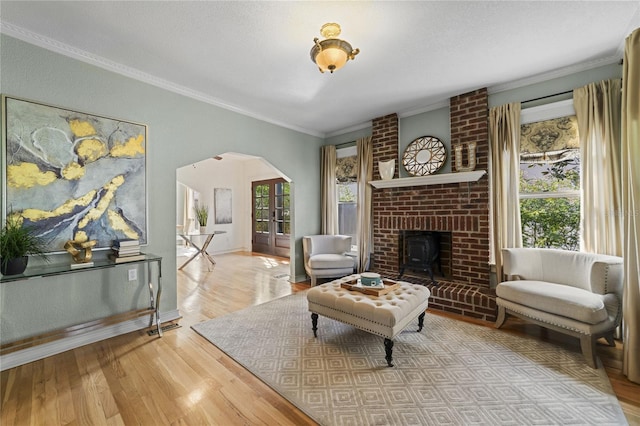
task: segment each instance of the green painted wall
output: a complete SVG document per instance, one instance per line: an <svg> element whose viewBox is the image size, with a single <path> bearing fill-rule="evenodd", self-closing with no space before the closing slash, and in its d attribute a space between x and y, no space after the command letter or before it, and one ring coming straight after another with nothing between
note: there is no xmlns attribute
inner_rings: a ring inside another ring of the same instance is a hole
<svg viewBox="0 0 640 426"><path fill-rule="evenodd" d="M364 137L371 136L372 132L371 125L358 130L352 131L329 137L325 139L325 145L338 145L350 143L355 141Z"/></svg>
<svg viewBox="0 0 640 426"><path fill-rule="evenodd" d="M571 90L581 87L592 82L622 77L622 66L618 64L610 64L564 76L550 79L540 82L489 95L489 108L513 102L522 102ZM523 109L546 104L572 98L572 93L549 98L533 102L527 102L522 105Z"/></svg>
<svg viewBox="0 0 640 426"><path fill-rule="evenodd" d="M322 139L280 127L188 98L160 88L90 65L1 34L0 43L0 90L6 94L84 112L124 119L148 125L148 148L147 155L149 230L147 251L163 257L163 292L160 305L162 313L177 309L175 238L176 169L220 153L231 151L263 157L292 179L295 244L292 253L296 277L304 276L300 236L320 232L319 156ZM4 283L0 287L0 340L8 342L47 331L147 305L148 295L144 286L131 284L125 280L128 267L42 279ZM60 254L53 262L67 262L69 257Z"/></svg>
<svg viewBox="0 0 640 426"><path fill-rule="evenodd" d="M417 138L423 136L433 136L439 138L443 143L447 150L448 155L444 165L437 173L447 173L451 172L451 141L449 106L441 108L412 116L399 118L399 145L398 164L395 165L399 170L399 178L410 177L402 164L402 156L408 145Z"/></svg>
<svg viewBox="0 0 640 426"><path fill-rule="evenodd" d="M341 144L371 134L370 127L330 137L324 140L283 128L222 109L164 90L40 48L1 34L0 43L0 91L5 94L38 101L71 109L144 123L149 126L148 157L149 244L146 250L163 257L163 278L164 290L161 302L161 312L177 309L176 288L175 228L176 168L228 151L261 156L292 179L293 231L295 238L292 254L296 277L304 276L300 238L304 235L318 233L320 229L319 160L320 146L324 144ZM127 267L113 270L67 275L61 278L39 279L1 284L0 289L0 342L8 342L53 329L105 316L132 308L145 306L147 298L145 287L126 282ZM489 107L509 102L522 101L580 87L590 82L621 77L620 65L609 65L591 70L489 95ZM450 146L449 109L446 107L400 119L399 154L418 136L429 135L437 136ZM524 105L530 108L548 100ZM443 172L451 170L449 159ZM551 100L571 98L568 94ZM406 176L404 169L398 165L402 177Z"/></svg>
<svg viewBox="0 0 640 426"><path fill-rule="evenodd" d="M489 93L489 108L511 102L521 102L574 89L585 85L589 83L608 79L621 78L623 68L618 64L611 64L584 71L508 90L504 90L497 93ZM395 164L399 169L400 177L409 177L401 162L402 154L410 142L421 136L435 136L442 140L449 154L446 162L439 173L446 173L451 172L452 166L450 121L449 106L418 114L399 118L399 130L398 157L400 164ZM371 126L357 131L336 135L326 139L325 143L337 145L354 140L359 137L371 136ZM523 104L523 109L571 98L571 93L542 100Z"/></svg>

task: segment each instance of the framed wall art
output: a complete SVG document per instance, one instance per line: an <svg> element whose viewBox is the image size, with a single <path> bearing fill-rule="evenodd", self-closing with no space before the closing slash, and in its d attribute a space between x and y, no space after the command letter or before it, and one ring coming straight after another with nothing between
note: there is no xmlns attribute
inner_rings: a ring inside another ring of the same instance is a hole
<svg viewBox="0 0 640 426"><path fill-rule="evenodd" d="M227 188L214 188L214 200L215 220L215 224L232 224L232 190Z"/></svg>
<svg viewBox="0 0 640 426"><path fill-rule="evenodd" d="M146 167L147 125L85 113L9 96L2 95L2 145L3 219L9 214L19 215L25 225L31 226L47 243L50 252L61 252L67 241L96 241L95 248L110 248L114 239L131 238L138 239L142 245L147 243L147 190Z"/></svg>

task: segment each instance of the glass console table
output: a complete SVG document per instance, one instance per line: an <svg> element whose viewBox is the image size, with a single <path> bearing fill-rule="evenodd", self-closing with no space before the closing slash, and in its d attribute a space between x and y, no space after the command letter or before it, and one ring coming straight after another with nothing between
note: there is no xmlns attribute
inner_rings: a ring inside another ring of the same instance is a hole
<svg viewBox="0 0 640 426"><path fill-rule="evenodd" d="M162 336L162 331L159 314L159 303L162 290L162 275L161 268L162 257L151 254L145 254L145 258L127 262L116 263L109 259L93 260L93 266L82 268L74 268L69 264L48 264L28 267L23 274L4 276L0 276L0 284L29 279L50 277L54 276L110 268L124 267L136 264L146 264L150 307L129 312L137 316L150 315L149 327L153 326L155 321L158 336ZM34 338L28 338L29 345L21 341L2 345L0 353L9 352L22 349L26 346L31 346L34 342ZM56 336L63 334L68 331L54 331L41 336L43 341L55 340ZM88 329L95 326L95 322L68 327L75 333L80 331L84 328ZM154 294L153 275L153 263L157 264L157 288ZM115 314L113 318L119 317L127 313Z"/></svg>

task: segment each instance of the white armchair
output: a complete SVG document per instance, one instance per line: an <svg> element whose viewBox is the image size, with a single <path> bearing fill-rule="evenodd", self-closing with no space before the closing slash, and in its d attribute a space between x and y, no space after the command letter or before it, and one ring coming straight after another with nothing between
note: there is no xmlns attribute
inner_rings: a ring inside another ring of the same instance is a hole
<svg viewBox="0 0 640 426"><path fill-rule="evenodd" d="M303 236L303 248L305 269L311 280L311 286L315 286L317 282L317 278L333 278L342 277L353 273L356 265L356 257L348 254L351 248L351 237L342 235L313 235L313 236Z"/></svg>
<svg viewBox="0 0 640 426"><path fill-rule="evenodd" d="M496 286L498 313L496 324L498 328L504 323L508 313L550 329L579 338L582 352L588 364L597 369L595 343L599 337L604 337L610 345L614 344L613 335L616 328L620 325L622 317L623 269L623 259L619 257L562 250L535 248L511 248L502 250L504 261L504 272L511 280L502 282Z"/></svg>

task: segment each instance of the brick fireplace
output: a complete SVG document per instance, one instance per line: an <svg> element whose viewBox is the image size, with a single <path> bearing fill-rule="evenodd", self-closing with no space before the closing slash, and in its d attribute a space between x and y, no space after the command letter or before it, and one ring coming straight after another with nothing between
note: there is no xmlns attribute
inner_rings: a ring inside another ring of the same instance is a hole
<svg viewBox="0 0 640 426"><path fill-rule="evenodd" d="M441 310L494 322L496 315L495 297L490 287L489 244L489 192L488 179L486 175L476 182L412 186L395 188L373 189L372 199L374 238L374 252L372 269L386 277L397 278L400 266L399 242L403 231L427 231L450 233L450 270L442 276L436 276L437 286L432 285L428 275L406 270L402 280L419 283L429 286L432 292L429 308ZM484 88L457 96L450 99L451 146L472 142L477 142L476 155L477 163L476 170L488 170L488 91ZM398 154L398 118L396 113L374 119L372 132L374 164L374 179L379 179L378 161L396 160L396 178L402 161ZM448 161L453 164L452 149L448 149Z"/></svg>

